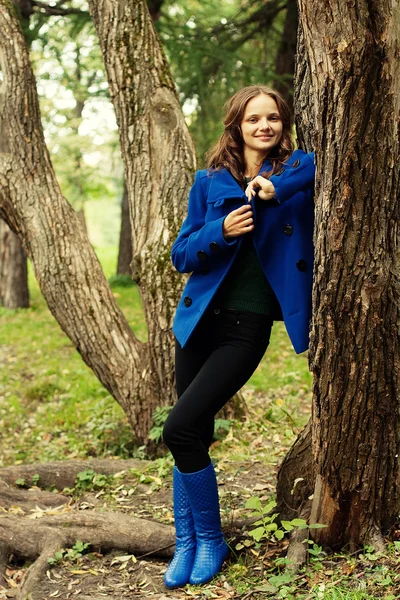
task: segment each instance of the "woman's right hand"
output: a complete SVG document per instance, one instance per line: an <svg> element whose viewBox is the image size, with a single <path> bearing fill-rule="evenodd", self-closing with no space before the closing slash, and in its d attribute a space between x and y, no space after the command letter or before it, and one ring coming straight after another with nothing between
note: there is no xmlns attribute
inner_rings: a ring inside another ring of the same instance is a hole
<svg viewBox="0 0 400 600"><path fill-rule="evenodd" d="M250 204L246 204L229 213L226 217L223 224L223 236L226 238L236 237L244 234L254 229L253 214Z"/></svg>

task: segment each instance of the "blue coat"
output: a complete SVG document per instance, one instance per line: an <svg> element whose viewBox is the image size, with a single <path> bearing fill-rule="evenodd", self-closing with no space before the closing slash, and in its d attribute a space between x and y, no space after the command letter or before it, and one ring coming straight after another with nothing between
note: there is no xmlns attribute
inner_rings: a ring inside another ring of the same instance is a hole
<svg viewBox="0 0 400 600"><path fill-rule="evenodd" d="M255 226L251 234L263 270L281 306L284 322L295 351L299 354L308 348L313 272L313 192L315 169L313 153L307 154L301 150L296 150L277 173L270 178L276 190L276 199L268 201L252 200L252 204ZM226 169L210 173L206 170L198 171L189 196L188 213L172 249L172 261L177 271L191 274L178 305L173 326L174 333L181 346L185 346L199 321L212 300L234 261L242 242L242 236L225 240L222 233L223 221L228 213L240 207L247 199L241 187ZM271 163L267 159L259 173L271 169Z"/></svg>

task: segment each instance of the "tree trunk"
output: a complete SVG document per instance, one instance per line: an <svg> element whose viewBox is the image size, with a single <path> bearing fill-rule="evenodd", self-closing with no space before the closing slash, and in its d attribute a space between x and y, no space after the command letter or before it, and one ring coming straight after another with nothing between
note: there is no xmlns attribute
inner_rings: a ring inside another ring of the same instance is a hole
<svg viewBox="0 0 400 600"><path fill-rule="evenodd" d="M310 366L313 373L312 443L315 483L310 522L324 523L328 527L313 532L313 539L330 547L340 547L348 543L351 549L368 542L381 550L383 546L383 534L394 524L400 509L400 476L399 465L400 443L400 380L399 341L400 285L399 276L400 174L398 169L400 104L399 32L400 6L398 1L377 0L370 2L359 0L351 5L333 4L328 12L324 1L300 0L299 5L310 69L317 164L316 204L314 310L310 350Z"/></svg>
<svg viewBox="0 0 400 600"><path fill-rule="evenodd" d="M170 249L186 213L187 199L195 167L195 151L185 123L177 94L162 49L146 4L143 0L102 0L89 2L90 9L99 38L107 74L111 98L114 104L119 131L130 210L133 244L133 258L148 328L150 366L156 381L155 393L160 395L159 403L170 403L175 396L174 383L172 320L185 279L173 269L170 259Z"/></svg>
<svg viewBox="0 0 400 600"><path fill-rule="evenodd" d="M3 307L12 309L29 307L29 298L28 279L27 260L25 252L21 243L17 235L13 233L6 223L0 219L0 303Z"/></svg>
<svg viewBox="0 0 400 600"><path fill-rule="evenodd" d="M293 78L295 67L295 60L298 20L298 12L296 0L288 0L287 5L286 14L283 32L275 66L275 73L277 80L274 85L275 89L282 93L287 100L292 112L293 110Z"/></svg>
<svg viewBox="0 0 400 600"><path fill-rule="evenodd" d="M129 210L128 193L125 181L124 186L121 207L121 227L119 241L119 247L117 267L117 275L131 275L136 282L137 279L134 268L131 274L132 250L132 239L130 217Z"/></svg>
<svg viewBox="0 0 400 600"><path fill-rule="evenodd" d="M18 237L10 229L4 220L0 219L0 304L6 308L25 308L29 307L29 296L28 279L27 258L22 245ZM9 147L7 122L0 115L0 155L8 152ZM0 105L2 102L2 95L0 90Z"/></svg>
<svg viewBox="0 0 400 600"><path fill-rule="evenodd" d="M180 223L193 170L193 153L190 140L180 142L181 130L187 135L181 121L182 117L165 65L161 71L163 78L158 88L153 91L143 82L145 96L153 102L146 128L142 122L134 125L132 114L128 120L127 115L139 96L126 92L122 106L128 110L118 113L124 143L122 150L127 155L128 175L132 197L142 198L135 220L135 231L142 258L142 286L150 337L148 345L137 340L117 305L78 217L61 194L44 140L34 79L26 47L17 18L8 2L0 0L0 63L4 76L1 86L2 100L0 107L1 118L7 122L10 134L8 152L0 154L0 214L19 236L32 263L43 294L52 313L95 374L125 410L139 444L147 443L147 432L152 424L152 413L155 407L172 401L174 396L172 358L171 319L182 282L170 267L169 247ZM134 19L143 26L153 27L148 13L139 11L137 16L117 18L109 30L110 37L118 26L125 46L110 44L108 59L116 65L116 78L111 84L113 97L130 77L118 65L118 55L127 62L134 50ZM156 151L163 148L165 161L156 160ZM150 156L154 177L150 179Z"/></svg>

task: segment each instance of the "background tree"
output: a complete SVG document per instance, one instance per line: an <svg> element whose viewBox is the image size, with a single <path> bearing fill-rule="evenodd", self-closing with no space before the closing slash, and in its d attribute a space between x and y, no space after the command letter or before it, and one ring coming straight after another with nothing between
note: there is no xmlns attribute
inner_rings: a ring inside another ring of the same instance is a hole
<svg viewBox="0 0 400 600"><path fill-rule="evenodd" d="M218 2L211 0L200 5L196 2L176 2L163 4L162 13L157 25L171 64L171 70L179 91L184 110L188 115L189 127L194 139L200 164L204 161L204 154L216 140L221 130L220 120L216 117L221 114L221 107L229 96L242 86L263 82L281 88L290 101L292 94L292 83L296 37L297 8L294 0L260 0L250 3L244 3L239 0L231 2Z"/></svg>
<svg viewBox="0 0 400 600"><path fill-rule="evenodd" d="M130 12L132 7L124 6L127 13L114 21L114 28L106 30L119 38L118 45L110 47L107 60L120 64L121 70L112 83L112 95L121 90L126 96L117 113L127 162L126 176L137 204L134 226L139 227L137 238L141 246L137 248L141 261L141 288L144 295L150 342L142 344L136 339L117 306L92 249L74 213L62 195L54 176L42 132L33 75L23 39L14 20L10 18L9 5L4 2L1 6L1 23L7 33L0 42L0 62L3 73L1 114L9 125L9 152L1 155L0 178L0 211L21 238L34 266L36 276L51 311L86 361L113 396L119 401L126 412L139 443L145 442L155 406L171 402L174 394L173 379L171 322L176 299L182 286L169 261L169 246L181 222L193 170L193 148L185 127L172 80L168 79L168 71L145 5L136 5L137 15ZM142 120L138 125L138 131L151 147L141 145L146 157L137 153L139 146L133 138L132 96L141 101L150 100L149 113L141 112ZM149 75L145 57L140 50L144 39L152 51L158 70ZM133 77L132 64L146 75L145 85L139 87ZM97 26L107 23L109 13L96 13ZM115 3L99 7L106 11L121 8ZM152 163L145 167L151 149ZM134 161L138 161L142 169L138 178L138 169ZM150 140L149 129L158 134ZM158 176L149 179L150 170ZM127 36L127 23L132 25Z"/></svg>

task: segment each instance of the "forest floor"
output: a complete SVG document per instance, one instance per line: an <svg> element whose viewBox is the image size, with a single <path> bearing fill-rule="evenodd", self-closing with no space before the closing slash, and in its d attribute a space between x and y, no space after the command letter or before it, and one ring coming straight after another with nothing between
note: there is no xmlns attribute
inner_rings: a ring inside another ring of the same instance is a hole
<svg viewBox="0 0 400 600"><path fill-rule="evenodd" d="M258 543L251 535L252 527L237 527L255 513L246 503L263 507L274 499L276 474L280 463L310 415L311 381L306 355L295 356L282 324L274 325L272 342L264 359L244 391L247 415L240 421L219 421L212 450L218 476L223 525L232 553L218 577L204 587L188 586L180 590L167 590L162 583L167 561L148 556L123 555L119 552L101 553L98 548L88 547L80 540L51 559L39 595L32 600L67 599L89 600L136 598L159 600L193 598L209 599L367 600L400 598L400 531L391 531L387 553L381 556L368 547L354 553L326 553L309 539L307 565L295 574L286 568L285 553L288 544L287 535L279 542L270 531ZM130 458L148 459L143 448L137 448L123 411L94 377L48 311L35 283L31 278L31 309L8 311L0 308L0 467L55 460L107 458L119 461ZM171 479L172 463L170 455L160 446L158 456L138 469L125 469L113 476L97 476L87 468L77 479L74 487L62 492L70 497L70 504L46 511L33 510L29 518L71 511L116 511L169 524L173 524ZM115 285L113 289L119 303L138 336L146 338L137 288ZM0 599L14 598L28 565L11 556L6 573L7 588L0 588ZM111 253L101 256L106 273L111 271ZM21 513L18 505L5 509L0 507L0 515ZM153 432L156 438L161 429L155 425ZM24 489L26 481L18 481L17 485Z"/></svg>

